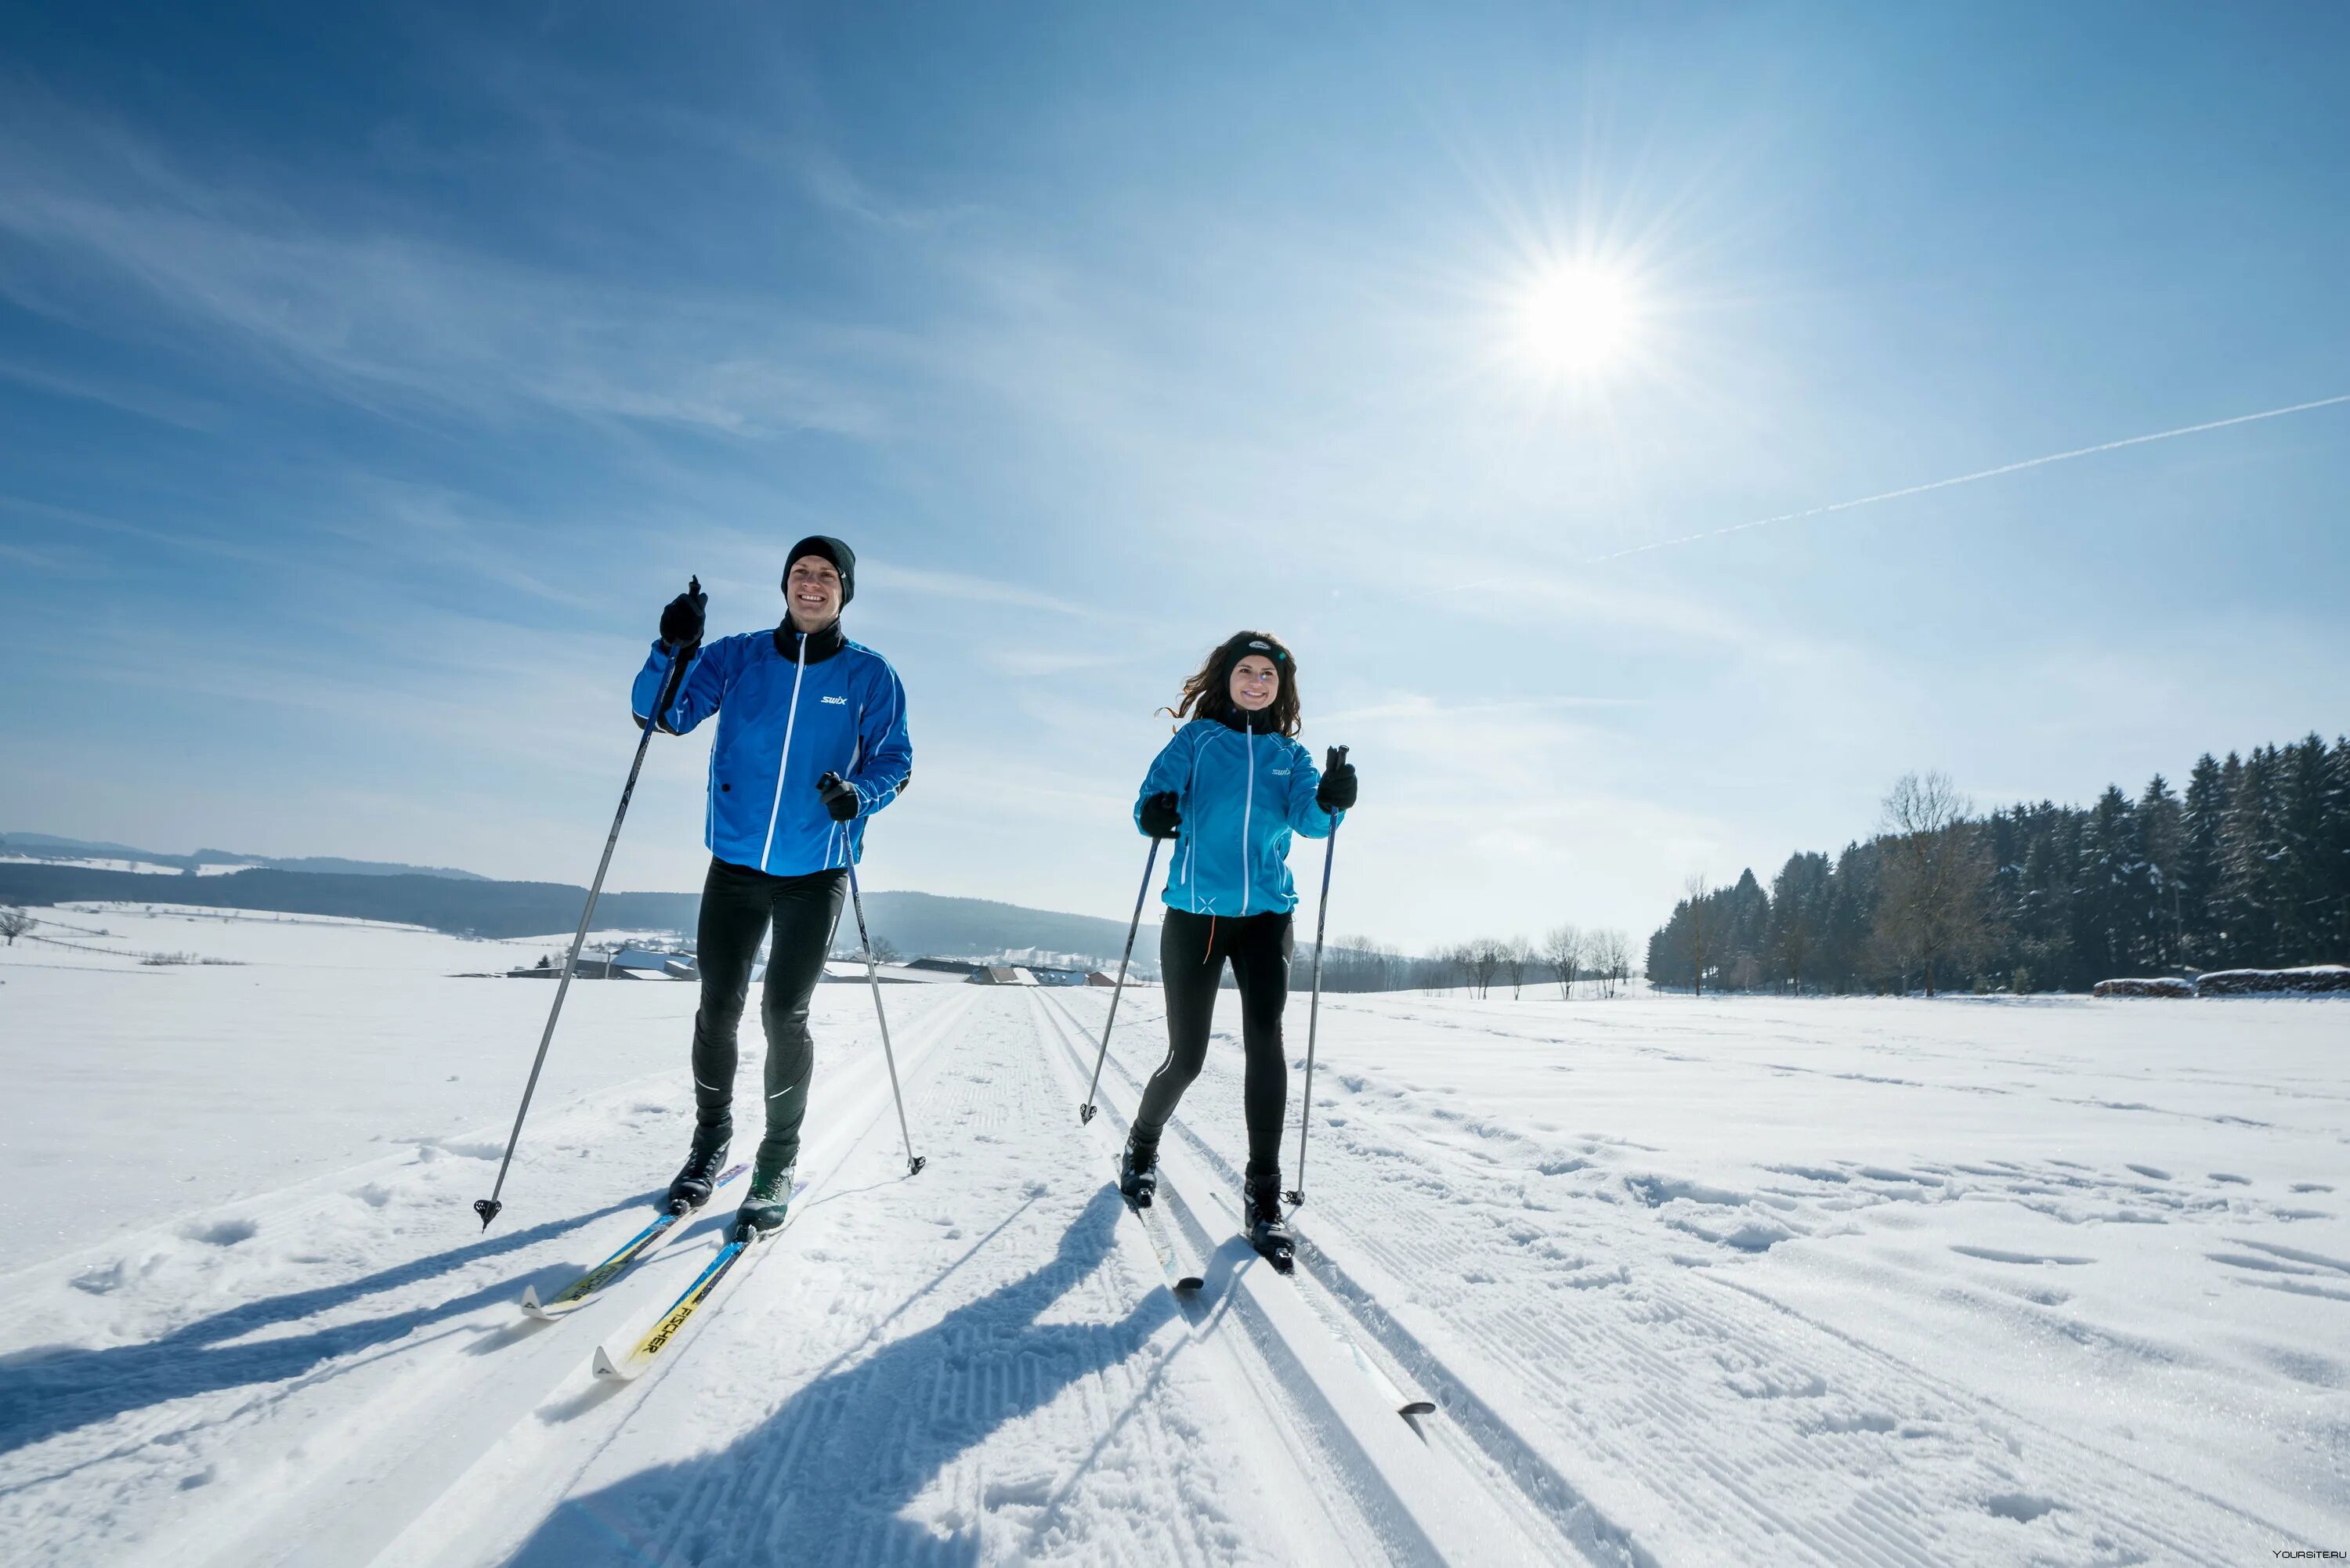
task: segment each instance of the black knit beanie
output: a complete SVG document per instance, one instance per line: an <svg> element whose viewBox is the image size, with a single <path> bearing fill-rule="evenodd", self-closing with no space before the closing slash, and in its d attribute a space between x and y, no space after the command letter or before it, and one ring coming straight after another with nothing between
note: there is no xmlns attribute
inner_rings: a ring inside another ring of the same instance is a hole
<svg viewBox="0 0 2350 1568"><path fill-rule="evenodd" d="M805 556L815 556L834 566L841 580L843 607L849 603L854 595L855 553L844 541L829 535L811 535L801 540L793 546L787 556L784 589L788 593L788 574L791 564Z"/></svg>

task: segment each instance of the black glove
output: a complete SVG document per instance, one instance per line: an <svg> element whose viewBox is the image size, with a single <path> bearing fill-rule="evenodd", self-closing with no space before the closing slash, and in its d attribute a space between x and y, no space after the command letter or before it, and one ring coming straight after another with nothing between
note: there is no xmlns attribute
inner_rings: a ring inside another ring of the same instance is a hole
<svg viewBox="0 0 2350 1568"><path fill-rule="evenodd" d="M1181 822L1178 795L1172 792L1162 792L1149 796L1143 802L1140 816L1140 827L1145 834L1155 838L1169 839L1178 836Z"/></svg>
<svg viewBox="0 0 2350 1568"><path fill-rule="evenodd" d="M689 591L677 597L662 611L660 623L660 638L672 651L681 648L698 647L703 638L708 594L700 589L698 576L691 578Z"/></svg>
<svg viewBox="0 0 2350 1568"><path fill-rule="evenodd" d="M829 816L836 822L847 822L858 816L861 809L861 800L857 791L836 773L827 772L816 781L816 788L826 804Z"/></svg>
<svg viewBox="0 0 2350 1568"><path fill-rule="evenodd" d="M1357 799L1357 782L1355 767L1346 760L1347 747L1330 748L1315 794L1316 804L1327 814L1353 808Z"/></svg>

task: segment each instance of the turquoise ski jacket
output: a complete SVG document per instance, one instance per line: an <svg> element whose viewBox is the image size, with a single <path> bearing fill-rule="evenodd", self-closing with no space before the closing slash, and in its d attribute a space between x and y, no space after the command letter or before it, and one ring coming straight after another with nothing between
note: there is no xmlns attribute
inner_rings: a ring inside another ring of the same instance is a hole
<svg viewBox="0 0 2350 1568"><path fill-rule="evenodd" d="M1292 910L1298 900L1285 860L1294 835L1326 837L1346 814L1324 812L1315 799L1320 774L1307 750L1295 740L1276 733L1253 732L1213 719L1196 719L1182 726L1152 763L1142 784L1133 813L1139 829L1143 800L1170 791L1179 796L1181 822L1161 899L1169 909L1225 917Z"/></svg>
<svg viewBox="0 0 2350 1568"><path fill-rule="evenodd" d="M710 756L705 843L716 858L781 877L843 867L860 857L865 820L894 800L909 782L911 754L903 689L895 670L879 654L842 636L836 625L803 637L786 624L774 630L729 637L703 646L691 662L674 701L658 718L661 729L683 735L715 711L720 722ZM671 666L671 652L657 640L632 690L632 711L640 724L660 697ZM836 772L858 791L860 813L846 824L833 821L816 786L819 776Z"/></svg>

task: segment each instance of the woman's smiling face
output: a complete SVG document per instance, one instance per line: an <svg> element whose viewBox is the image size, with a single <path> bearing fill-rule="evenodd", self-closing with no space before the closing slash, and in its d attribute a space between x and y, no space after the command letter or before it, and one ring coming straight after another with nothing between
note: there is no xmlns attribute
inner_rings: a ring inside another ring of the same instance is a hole
<svg viewBox="0 0 2350 1568"><path fill-rule="evenodd" d="M1269 655L1251 653L1242 659L1234 667L1229 684L1229 694L1233 703L1243 711L1257 712L1270 706L1280 694L1280 676L1274 661Z"/></svg>

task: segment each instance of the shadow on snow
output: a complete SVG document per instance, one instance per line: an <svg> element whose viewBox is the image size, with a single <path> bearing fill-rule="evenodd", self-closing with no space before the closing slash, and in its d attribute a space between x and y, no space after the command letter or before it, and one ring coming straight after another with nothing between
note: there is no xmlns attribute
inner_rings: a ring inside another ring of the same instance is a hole
<svg viewBox="0 0 2350 1568"><path fill-rule="evenodd" d="M1045 1407L1068 1387L1135 1356L1179 1310L1165 1289L1155 1289L1118 1322L1041 1324L1036 1320L1108 1257L1124 1204L1105 1186L1067 1229L1054 1257L1024 1276L950 1311L933 1327L885 1345L861 1361L801 1387L762 1424L721 1452L646 1471L562 1504L515 1552L509 1568L568 1568L583 1563L671 1565L727 1563L972 1563L981 1556L976 1514L966 1507L959 1532L949 1536L896 1516L952 1462L999 1428Z"/></svg>
<svg viewBox="0 0 2350 1568"><path fill-rule="evenodd" d="M232 1343L264 1330L336 1310L371 1294L400 1288L562 1235L572 1229L647 1203L652 1195L642 1195L609 1206L414 1260L353 1281L286 1293L228 1309L143 1344L29 1353L0 1367L0 1455L130 1411L235 1386L276 1383L307 1375L333 1359L391 1344L417 1330L519 1294L522 1279L502 1278L463 1295L370 1318L244 1344ZM559 1266L549 1278L568 1277Z"/></svg>

